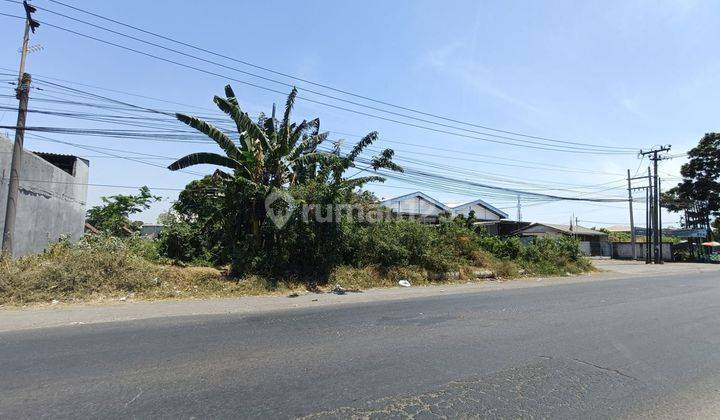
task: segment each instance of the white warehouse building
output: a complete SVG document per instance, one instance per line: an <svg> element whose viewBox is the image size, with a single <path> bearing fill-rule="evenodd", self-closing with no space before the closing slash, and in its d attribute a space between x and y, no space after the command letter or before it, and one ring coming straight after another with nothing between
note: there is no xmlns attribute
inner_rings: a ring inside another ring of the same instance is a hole
<svg viewBox="0 0 720 420"><path fill-rule="evenodd" d="M471 211L474 211L475 218L481 221L495 221L507 219L508 215L486 202L480 199L465 203L453 206L443 203L431 197L424 193L418 191L412 193L393 198L382 200L379 204L402 216L412 217L429 220L435 220L441 215L446 214L454 217L458 215L468 216Z"/></svg>

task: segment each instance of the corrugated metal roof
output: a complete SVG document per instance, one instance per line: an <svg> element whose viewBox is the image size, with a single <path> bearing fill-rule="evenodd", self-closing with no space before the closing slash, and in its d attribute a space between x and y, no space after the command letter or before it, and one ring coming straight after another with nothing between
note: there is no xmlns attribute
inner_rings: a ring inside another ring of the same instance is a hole
<svg viewBox="0 0 720 420"><path fill-rule="evenodd" d="M596 230L580 226L572 226L572 228L568 225L545 223L534 223L526 228L520 230L521 233L524 230L532 228L536 226L545 226L550 228L570 235L574 234L581 235L589 235L600 236L607 235L606 233Z"/></svg>

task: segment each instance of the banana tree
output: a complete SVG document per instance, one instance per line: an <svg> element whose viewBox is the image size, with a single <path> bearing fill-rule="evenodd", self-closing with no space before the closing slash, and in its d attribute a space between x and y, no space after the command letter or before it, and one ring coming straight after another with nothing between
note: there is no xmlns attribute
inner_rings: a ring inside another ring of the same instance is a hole
<svg viewBox="0 0 720 420"><path fill-rule="evenodd" d="M266 195L273 189L287 188L318 179L351 188L373 181L383 181L381 177L375 176L345 180L341 179L343 172L354 166L354 162L365 148L377 139L377 132L371 133L360 141L347 156L320 150L320 146L328 139L328 133L320 133L320 119L291 123L291 116L298 91L293 87L286 101L281 121L276 118L274 106L270 118L261 117L258 122L253 121L241 108L233 90L228 84L225 88L225 97L215 96L213 100L217 107L230 117L236 126L236 132L225 131L198 117L177 113L177 119L212 139L224 153L200 152L192 153L172 163L168 168L174 171L202 164L214 165L230 169L232 173L223 173L228 182L239 187L249 195L249 207L247 224L256 248L261 246L261 234L264 212L259 207ZM393 151L388 149L373 159L373 169L402 170L392 160ZM232 200L239 199L228 194L227 199ZM230 135L238 135L235 140Z"/></svg>

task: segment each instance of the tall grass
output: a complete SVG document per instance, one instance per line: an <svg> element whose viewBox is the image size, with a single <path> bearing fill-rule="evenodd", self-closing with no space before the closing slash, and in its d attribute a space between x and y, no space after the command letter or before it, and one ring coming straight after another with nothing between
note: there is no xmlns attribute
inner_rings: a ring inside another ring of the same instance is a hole
<svg viewBox="0 0 720 420"><path fill-rule="evenodd" d="M75 244L63 241L52 245L45 253L16 259L0 258L0 304L20 305L35 302L49 302L55 300L63 302L125 297L129 296L142 299L254 295L288 291L290 286L270 282L260 277L251 276L240 281L227 279L218 269L205 267L181 267L163 264L156 250L155 241L135 237L119 238L104 235L87 236Z"/></svg>
<svg viewBox="0 0 720 420"><path fill-rule="evenodd" d="M453 221L431 226L405 220L396 220L363 226L354 224L344 226L332 249L325 247L322 251L333 254L324 261L335 261L328 271L306 272L282 270L251 273L242 279L228 279L219 269L210 267L178 267L161 254L158 241L136 237L118 238L106 235L87 236L75 244L64 241L52 245L46 253L13 260L0 258L0 304L22 304L31 302L72 301L132 296L138 298L165 298L251 295L286 292L299 289L332 286L337 283L347 288L358 289L396 285L399 280L405 279L416 285L446 282L474 280L477 269L491 270L496 277L517 277L521 271L537 275L561 275L581 273L592 269L591 263L580 253L577 242L571 238L551 238L537 239L525 247L516 238L507 240L489 236ZM285 252L303 251L298 242L290 241Z"/></svg>

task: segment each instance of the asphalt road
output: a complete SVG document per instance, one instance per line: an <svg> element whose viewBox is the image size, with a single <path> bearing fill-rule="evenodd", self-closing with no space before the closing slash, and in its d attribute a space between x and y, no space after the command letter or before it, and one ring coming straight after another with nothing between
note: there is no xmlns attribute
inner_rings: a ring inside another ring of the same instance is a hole
<svg viewBox="0 0 720 420"><path fill-rule="evenodd" d="M410 416L564 418L649 417L717 417L720 393L720 274L701 273L688 276L622 279L335 307L273 312L254 315L222 315L164 318L0 333L0 418L155 418L240 418L251 417L278 418L305 416L313 418Z"/></svg>

